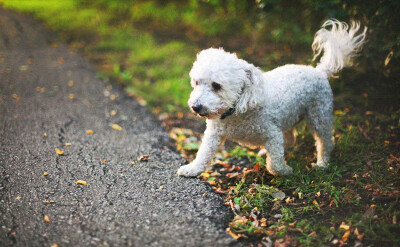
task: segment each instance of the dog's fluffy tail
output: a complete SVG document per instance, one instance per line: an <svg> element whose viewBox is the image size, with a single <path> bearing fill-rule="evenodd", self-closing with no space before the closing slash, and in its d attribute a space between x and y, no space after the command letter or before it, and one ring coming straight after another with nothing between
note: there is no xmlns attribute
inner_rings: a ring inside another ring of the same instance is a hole
<svg viewBox="0 0 400 247"><path fill-rule="evenodd" d="M323 54L316 68L318 70L322 71L327 74L328 77L338 72L344 67L352 65L350 59L357 55L365 41L367 28L366 26L360 34L356 35L356 34L360 29L360 24L357 22L351 22L350 26L343 22L333 19L325 22L320 30L316 33L312 47L314 54L313 61L323 53ZM330 30L325 29L330 26L332 26Z"/></svg>

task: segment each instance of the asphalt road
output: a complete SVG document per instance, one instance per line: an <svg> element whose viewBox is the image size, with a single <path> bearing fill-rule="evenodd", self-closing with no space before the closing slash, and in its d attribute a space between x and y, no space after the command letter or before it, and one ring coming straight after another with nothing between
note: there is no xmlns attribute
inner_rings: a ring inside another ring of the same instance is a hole
<svg viewBox="0 0 400 247"><path fill-rule="evenodd" d="M0 9L0 209L0 246L50 246L56 243L60 246L225 246L239 245L225 231L231 215L229 211L222 203L220 196L213 193L209 187L198 180L178 177L175 171L185 162L175 150L166 132L148 110L113 85L97 78L97 73L82 56L74 52L57 40L56 36L42 27L40 23L29 17ZM148 161L136 161L141 155L149 155ZM87 185L76 185L77 180L86 180ZM114 123L122 127L121 131L111 128ZM57 155L55 148L64 151L64 155ZM87 134L86 130L94 130L92 135ZM110 113L117 110L115 117ZM44 221L46 215L49 222Z"/></svg>

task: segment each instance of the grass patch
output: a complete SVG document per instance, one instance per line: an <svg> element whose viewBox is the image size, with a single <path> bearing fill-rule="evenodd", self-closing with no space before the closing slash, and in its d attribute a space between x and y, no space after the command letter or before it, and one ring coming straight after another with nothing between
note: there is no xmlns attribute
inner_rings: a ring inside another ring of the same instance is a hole
<svg viewBox="0 0 400 247"><path fill-rule="evenodd" d="M273 177L265 171L265 161L256 156L254 151L239 147L235 148L229 152L224 151L217 156L222 160L216 163L206 176L201 176L204 181L211 184L216 192L223 194L226 201L236 215L230 226L230 231L244 239L257 239L264 242L266 237L275 241L292 245L315 246L346 243L353 244L359 243L376 245L382 243L389 245L400 244L400 227L397 221L399 213L400 180L398 177L400 168L398 144L394 138L400 131L398 120L400 111L389 116L383 114L367 112L367 116L337 111L335 127L336 148L328 169L320 171L311 168L310 164L315 161L313 140L304 123L297 126L298 136L297 145L286 153L287 164L294 168L294 175L287 177Z"/></svg>

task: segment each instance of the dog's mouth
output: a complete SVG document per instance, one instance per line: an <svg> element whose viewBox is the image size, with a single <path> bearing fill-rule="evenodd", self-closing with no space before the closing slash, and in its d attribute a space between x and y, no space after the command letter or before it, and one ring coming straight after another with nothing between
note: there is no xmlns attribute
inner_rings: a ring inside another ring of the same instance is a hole
<svg viewBox="0 0 400 247"><path fill-rule="evenodd" d="M191 112L196 116L200 118L207 119L214 119L219 117L219 115L217 114L201 113L197 113L193 111Z"/></svg>

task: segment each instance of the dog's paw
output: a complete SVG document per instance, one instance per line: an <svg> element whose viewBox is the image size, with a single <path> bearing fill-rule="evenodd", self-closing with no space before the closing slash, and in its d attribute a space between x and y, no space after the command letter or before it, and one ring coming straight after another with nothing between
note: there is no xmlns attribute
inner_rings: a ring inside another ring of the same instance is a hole
<svg viewBox="0 0 400 247"><path fill-rule="evenodd" d="M293 168L287 165L283 165L285 166L279 167L279 169L274 168L272 171L272 169L268 169L268 170L272 175L279 176L287 176L293 174Z"/></svg>
<svg viewBox="0 0 400 247"><path fill-rule="evenodd" d="M191 164L187 165L185 165L180 167L177 172L177 175L180 176L191 177L195 177L199 175L203 172L204 169L201 167Z"/></svg>
<svg viewBox="0 0 400 247"><path fill-rule="evenodd" d="M327 164L323 162L316 162L318 163L313 163L311 164L312 168L319 170L322 170L327 168Z"/></svg>
<svg viewBox="0 0 400 247"><path fill-rule="evenodd" d="M264 148L262 149L258 152L258 156L264 158L266 158L267 154L267 150Z"/></svg>

